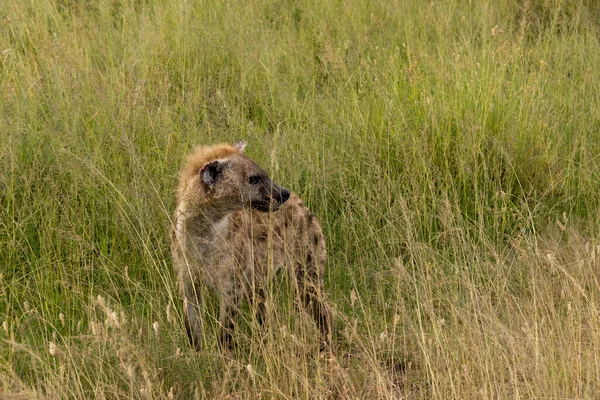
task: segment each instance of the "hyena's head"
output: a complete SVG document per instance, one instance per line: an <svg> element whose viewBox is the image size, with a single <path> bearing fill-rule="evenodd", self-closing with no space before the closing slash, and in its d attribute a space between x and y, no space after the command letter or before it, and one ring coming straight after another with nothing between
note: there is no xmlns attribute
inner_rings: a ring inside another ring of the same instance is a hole
<svg viewBox="0 0 600 400"><path fill-rule="evenodd" d="M243 208L251 208L261 211L276 211L290 196L289 190L273 182L265 170L243 154L247 142L240 142L233 145L237 151L224 157L208 162L200 168L198 178L203 186L207 197L212 205L228 211L232 211Z"/></svg>

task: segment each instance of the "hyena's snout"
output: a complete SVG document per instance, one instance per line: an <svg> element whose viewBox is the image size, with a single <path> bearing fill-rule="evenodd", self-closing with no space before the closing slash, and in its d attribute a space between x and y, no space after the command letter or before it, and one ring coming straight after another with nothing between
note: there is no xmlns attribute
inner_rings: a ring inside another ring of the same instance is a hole
<svg viewBox="0 0 600 400"><path fill-rule="evenodd" d="M288 200L290 196L290 191L287 189L274 183L273 182L271 189L271 209L276 210Z"/></svg>
<svg viewBox="0 0 600 400"><path fill-rule="evenodd" d="M251 202L252 207L260 211L268 212L277 210L290 198L290 191L287 189L273 182L269 182L261 187L261 196L257 199L253 199Z"/></svg>

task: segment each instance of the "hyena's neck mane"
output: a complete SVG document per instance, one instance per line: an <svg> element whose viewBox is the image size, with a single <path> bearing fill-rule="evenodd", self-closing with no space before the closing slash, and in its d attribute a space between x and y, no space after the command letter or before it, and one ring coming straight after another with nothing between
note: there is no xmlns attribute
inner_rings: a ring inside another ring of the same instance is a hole
<svg viewBox="0 0 600 400"><path fill-rule="evenodd" d="M179 208L183 207L189 212L195 214L194 210L199 211L205 208L210 208L210 197L206 187L200 178L200 172L203 167L214 160L227 158L240 152L235 147L225 144L217 144L219 145L197 147L187 158L186 162L180 176L178 187L177 202Z"/></svg>
<svg viewBox="0 0 600 400"><path fill-rule="evenodd" d="M201 146L195 149L188 157L180 176L178 191L178 205L176 219L176 228L178 231L182 229L188 230L191 229L202 236L210 235L213 230L214 226L227 217L230 211L221 208L212 202L204 184L200 180L200 171L204 166L212 161L219 159L224 159L233 155L240 154L237 148L226 144L218 144L210 146Z"/></svg>
<svg viewBox="0 0 600 400"><path fill-rule="evenodd" d="M200 186L199 177L199 173L202 167L214 160L226 158L239 153L238 149L228 144L216 144L218 145L206 146L199 146L188 156L183 169L180 175L179 186L179 194L186 190L186 186L189 187L195 183Z"/></svg>

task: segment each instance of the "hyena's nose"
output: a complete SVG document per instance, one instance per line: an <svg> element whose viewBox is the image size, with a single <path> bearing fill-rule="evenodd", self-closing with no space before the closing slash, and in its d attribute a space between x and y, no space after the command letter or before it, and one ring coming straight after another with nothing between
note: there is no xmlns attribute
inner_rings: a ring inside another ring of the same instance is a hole
<svg viewBox="0 0 600 400"><path fill-rule="evenodd" d="M282 187L281 190L280 194L281 198L281 202L282 204L286 202L289 199L290 195L290 191L285 188Z"/></svg>
<svg viewBox="0 0 600 400"><path fill-rule="evenodd" d="M276 201L281 204L285 203L289 198L290 196L290 191L287 189L276 184L273 184L272 191L272 199Z"/></svg>

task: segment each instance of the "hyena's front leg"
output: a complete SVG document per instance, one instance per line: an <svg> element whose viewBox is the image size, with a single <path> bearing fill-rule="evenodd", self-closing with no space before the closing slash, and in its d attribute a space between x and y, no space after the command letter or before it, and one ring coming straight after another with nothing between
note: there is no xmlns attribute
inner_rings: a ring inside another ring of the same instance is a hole
<svg viewBox="0 0 600 400"><path fill-rule="evenodd" d="M201 318L202 306L202 302L200 297L191 281L187 282L180 280L181 285L180 288L181 294L183 298L183 310L186 329L190 343L198 352L204 339L203 326Z"/></svg>
<svg viewBox="0 0 600 400"><path fill-rule="evenodd" d="M265 291L262 286L256 285L254 293L250 297L250 304L254 309L256 317L258 324L262 326L266 318L266 296Z"/></svg>
<svg viewBox="0 0 600 400"><path fill-rule="evenodd" d="M304 307L312 316L316 323L321 335L321 351L332 351L331 341L332 319L332 313L324 297L324 287L322 279L318 273L318 269L311 261L310 255L306 267L302 266L297 267L296 274L296 282L297 293Z"/></svg>
<svg viewBox="0 0 600 400"><path fill-rule="evenodd" d="M220 313L219 320L221 327L219 344L222 349L232 349L232 336L235 326L235 317L239 309L240 295L235 289L220 296Z"/></svg>

